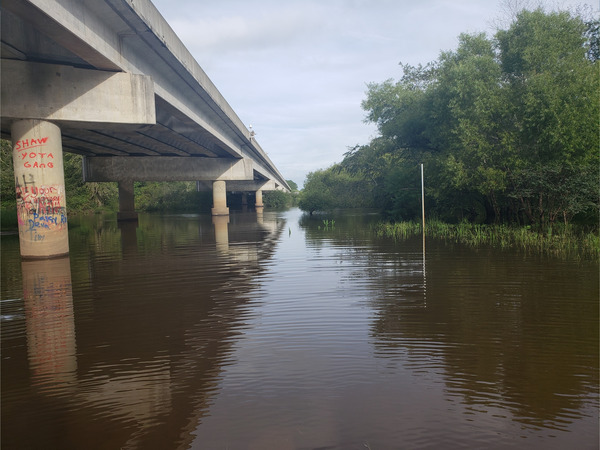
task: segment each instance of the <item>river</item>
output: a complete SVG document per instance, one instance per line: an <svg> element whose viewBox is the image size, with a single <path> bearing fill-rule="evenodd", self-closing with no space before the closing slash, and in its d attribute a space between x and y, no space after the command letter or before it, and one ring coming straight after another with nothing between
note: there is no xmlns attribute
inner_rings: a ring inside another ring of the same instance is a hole
<svg viewBox="0 0 600 450"><path fill-rule="evenodd" d="M2 235L1 334L2 356L2 449L392 449L463 448L593 449L599 446L599 269L597 261L571 260L486 248L473 249L428 238L424 257L421 237L400 242L374 238L368 229L378 215L354 211L313 219L295 209L281 212L233 212L229 217L140 214L139 224L117 224L114 214L69 218L70 257L44 261L21 261L16 235Z"/></svg>

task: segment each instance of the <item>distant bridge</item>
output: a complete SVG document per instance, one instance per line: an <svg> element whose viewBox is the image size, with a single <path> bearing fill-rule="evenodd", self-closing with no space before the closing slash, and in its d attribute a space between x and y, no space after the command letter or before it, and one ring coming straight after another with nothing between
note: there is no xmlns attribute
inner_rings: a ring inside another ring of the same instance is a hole
<svg viewBox="0 0 600 450"><path fill-rule="evenodd" d="M40 203L43 213L54 215L64 213L64 177L62 169L62 150L84 155L83 175L85 181L117 181L119 186L119 219L136 219L133 192L133 181L199 181L198 186L213 184L213 215L227 215L226 191L256 191L257 207L262 207L262 190L290 190L284 178L158 11L149 0L3 0L1 4L1 115L2 136L13 140L20 224L31 220L32 203L19 203L22 194L30 197L33 184L55 195L34 205L39 216ZM49 242L54 229L46 227L36 238ZM20 239L36 239L31 229L29 238L20 230ZM54 217L48 224L60 224L60 218Z"/></svg>

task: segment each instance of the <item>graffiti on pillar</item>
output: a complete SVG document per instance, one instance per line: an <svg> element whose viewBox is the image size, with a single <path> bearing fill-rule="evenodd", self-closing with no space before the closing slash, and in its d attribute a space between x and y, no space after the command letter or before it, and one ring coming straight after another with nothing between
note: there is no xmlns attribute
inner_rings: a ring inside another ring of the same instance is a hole
<svg viewBox="0 0 600 450"><path fill-rule="evenodd" d="M15 150L19 155L19 162L27 169L54 169L54 154L51 152L45 152L43 147L48 141L48 137L38 139L25 139L15 142Z"/></svg>
<svg viewBox="0 0 600 450"><path fill-rule="evenodd" d="M29 150L33 148L40 147L44 146L48 141L48 137L37 139L25 139L16 141L14 145L14 150L17 151L25 150Z"/></svg>
<svg viewBox="0 0 600 450"><path fill-rule="evenodd" d="M45 152L43 148L48 142L49 138L47 136L39 139L25 139L16 141L14 147L14 151L18 153L20 162L24 168L38 168L43 169L47 168L51 169L54 168L54 156L52 152Z"/></svg>
<svg viewBox="0 0 600 450"><path fill-rule="evenodd" d="M26 231L32 233L32 240L37 241L43 241L45 238L45 232L64 228L67 223L66 205L64 203L64 186L50 185L36 186L34 178L32 174L22 175L22 179L15 179L16 191L17 214L20 227Z"/></svg>

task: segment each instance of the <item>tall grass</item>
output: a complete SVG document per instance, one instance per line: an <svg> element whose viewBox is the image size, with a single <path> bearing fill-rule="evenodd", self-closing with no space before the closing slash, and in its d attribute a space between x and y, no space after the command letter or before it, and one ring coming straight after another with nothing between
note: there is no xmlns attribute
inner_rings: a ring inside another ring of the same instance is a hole
<svg viewBox="0 0 600 450"><path fill-rule="evenodd" d="M509 248L520 249L525 251L563 256L576 256L596 259L600 258L600 238L597 232L585 232L570 226L561 226L542 232L524 227L515 227L504 225L486 225L463 222L456 224L450 224L435 220L431 220L426 225L426 236L463 244L474 247L488 245L504 249ZM398 223L378 223L373 230L376 236L392 238L396 240L401 240L421 233L421 224L417 222L402 222Z"/></svg>

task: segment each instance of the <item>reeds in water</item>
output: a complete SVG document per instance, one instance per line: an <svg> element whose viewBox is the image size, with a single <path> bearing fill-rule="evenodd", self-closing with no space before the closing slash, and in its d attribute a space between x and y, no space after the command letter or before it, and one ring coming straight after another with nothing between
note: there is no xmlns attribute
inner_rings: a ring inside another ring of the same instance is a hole
<svg viewBox="0 0 600 450"><path fill-rule="evenodd" d="M457 224L450 224L435 220L431 220L426 225L425 232L427 237L438 238L475 247L489 245L499 248L513 248L542 253L554 254L562 256L574 256L597 259L600 257L600 238L597 233L590 233L578 232L572 227L561 227L557 230L550 229L544 232L540 232L524 227L513 227L505 225L487 225L464 222ZM421 234L422 225L417 222L402 222L398 223L379 223L374 228L375 235L379 237L386 237L398 240Z"/></svg>

